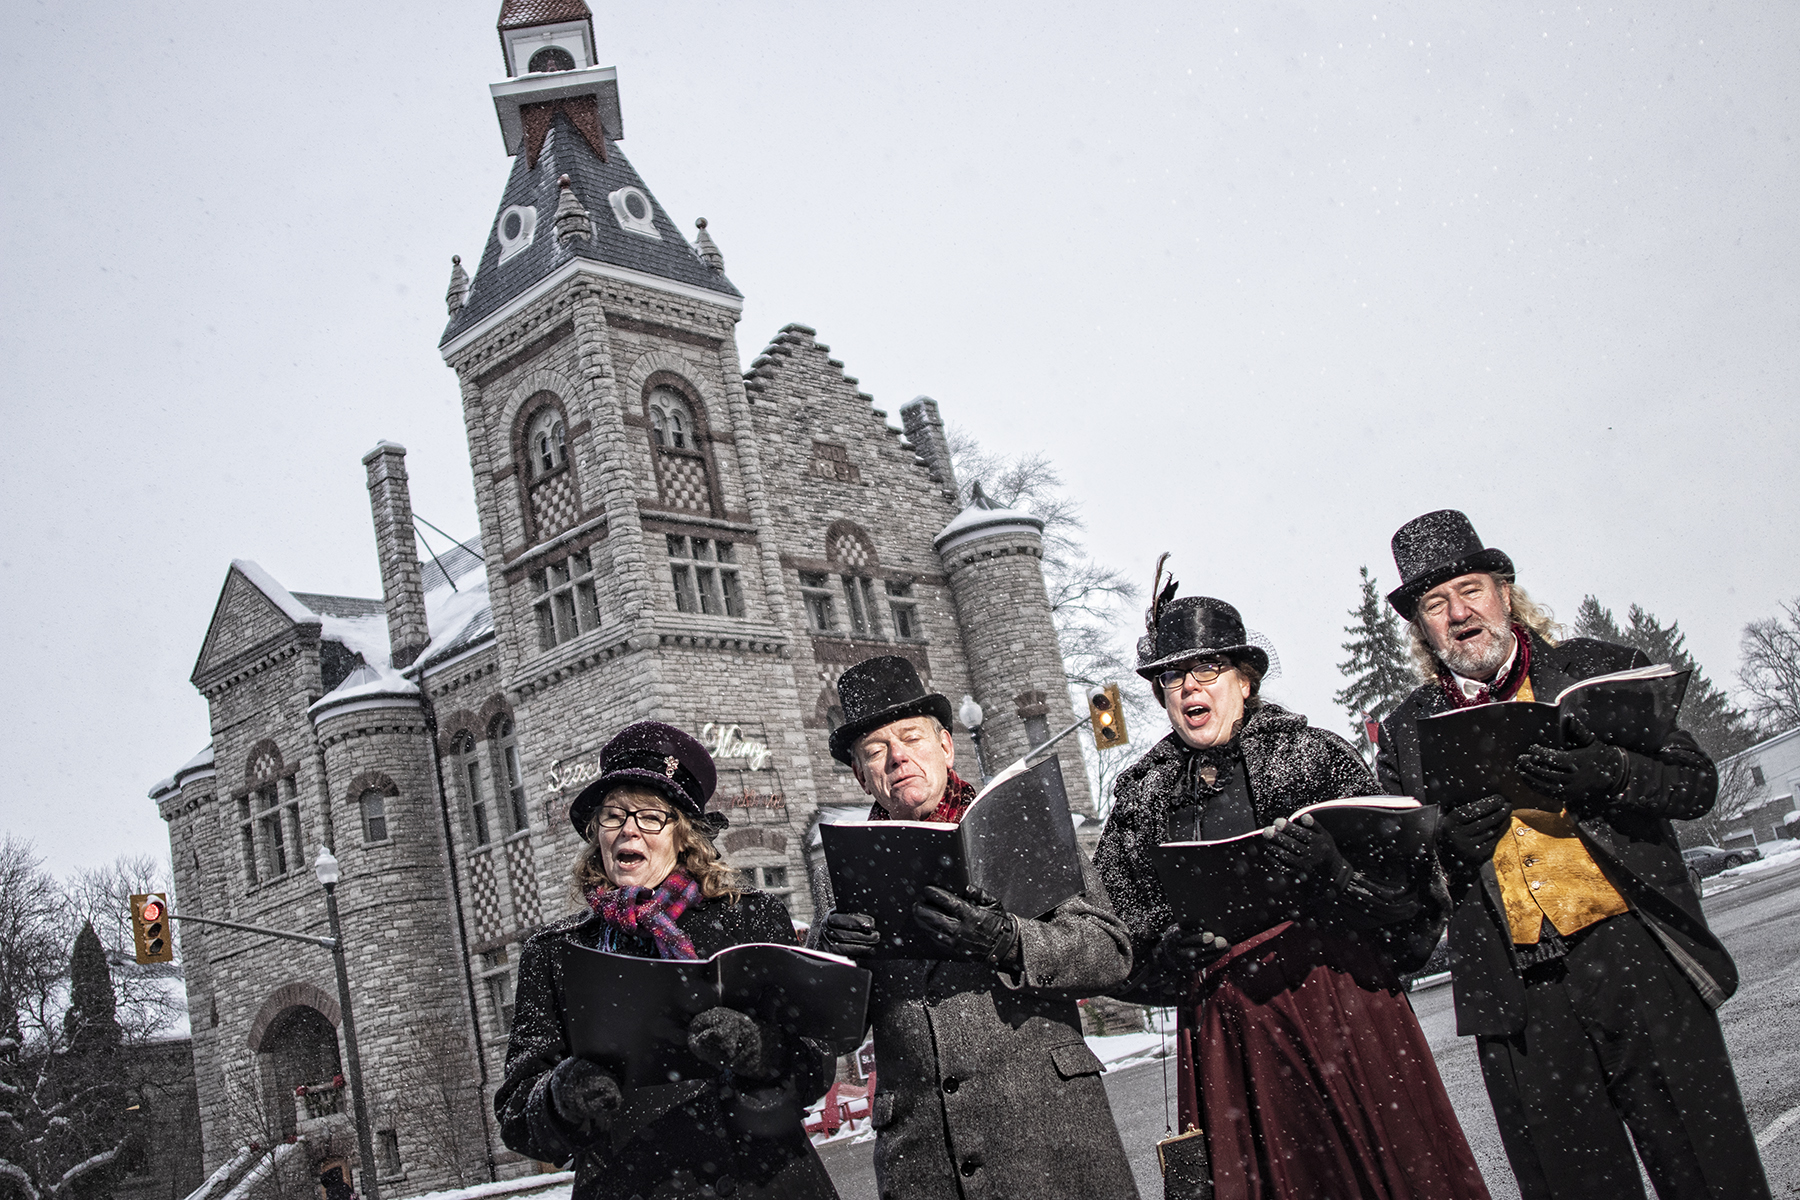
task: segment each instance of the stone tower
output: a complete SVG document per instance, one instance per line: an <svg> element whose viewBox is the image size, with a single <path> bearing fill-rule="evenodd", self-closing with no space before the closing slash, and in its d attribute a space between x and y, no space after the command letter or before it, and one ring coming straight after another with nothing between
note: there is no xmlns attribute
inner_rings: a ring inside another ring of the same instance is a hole
<svg viewBox="0 0 1800 1200"><path fill-rule="evenodd" d="M950 581L973 695L984 711L984 740L992 767L998 769L1069 724L1074 716L1042 572L1042 520L1026 512L998 507L975 483L973 502L938 533L934 545ZM1072 810L1089 820L1081 831L1085 845L1098 835L1095 806L1076 739L1085 735L1079 731L1060 743L1057 750Z"/></svg>
<svg viewBox="0 0 1800 1200"><path fill-rule="evenodd" d="M791 661L791 621L778 547L766 536L771 508L741 373L735 330L743 303L710 236L691 246L618 147L622 129L616 71L595 64L591 19L582 0L506 0L499 23L509 78L491 87L512 169L475 277L465 285L453 272L449 323L439 349L460 380L502 678L518 736L529 825L509 851L535 874L546 920L569 907L568 871L579 846L565 809L610 734L629 721L653 716L702 733L709 726L770 746L770 753L722 773L720 795L785 796L784 826L804 819L815 790ZM800 844L783 841L780 864L800 876ZM757 823L753 810L733 822Z"/></svg>

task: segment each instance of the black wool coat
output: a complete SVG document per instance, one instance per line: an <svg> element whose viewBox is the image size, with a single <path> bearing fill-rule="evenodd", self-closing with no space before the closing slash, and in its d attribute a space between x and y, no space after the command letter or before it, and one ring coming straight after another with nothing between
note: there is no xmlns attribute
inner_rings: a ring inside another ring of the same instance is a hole
<svg viewBox="0 0 1800 1200"><path fill-rule="evenodd" d="M522 950L504 1080L494 1099L506 1146L543 1162L574 1164L574 1200L615 1200L736 1195L742 1200L835 1200L837 1193L798 1121L780 1137L750 1136L733 1128L727 1109L733 1095L725 1080L693 1080L629 1090L609 1135L591 1136L559 1118L547 1089L550 1073L569 1053L563 1030L564 1004L558 950L566 944L597 948L606 925L592 912L567 917L532 936ZM704 899L689 907L677 921L702 959L734 945L753 942L796 943L788 912L775 898L749 891L738 900ZM788 1077L802 1107L823 1094L832 1082L835 1063L829 1052L810 1040L787 1038Z"/></svg>
<svg viewBox="0 0 1800 1200"><path fill-rule="evenodd" d="M1153 950L1175 918L1150 860L1149 849L1169 839L1169 810L1180 793L1186 750L1173 731L1121 774L1115 783L1113 807L1093 858L1115 910L1132 934L1135 969L1125 990L1113 994L1141 1003L1166 1004L1181 1002L1188 986L1188 976L1164 977ZM1347 796L1377 794L1376 782L1361 756L1341 736L1310 726L1305 717L1266 702L1249 715L1237 739L1258 823L1266 825L1307 805ZM1393 924L1370 928L1368 921L1357 920L1358 932L1394 970L1404 972L1423 964L1440 938L1450 903L1435 862L1418 862L1411 886L1426 901L1413 914ZM1348 914L1319 903L1308 915L1327 928Z"/></svg>
<svg viewBox="0 0 1800 1200"><path fill-rule="evenodd" d="M1708 927L1669 820L1697 818L1711 809L1717 795L1717 769L1689 734L1677 729L1654 757L1626 751L1628 773L1621 794L1604 815L1577 819L1579 836L1601 870L1711 1006L1718 1006L1736 990L1738 973L1728 953ZM1458 1033L1465 1035L1504 1035L1521 1031L1525 1022L1525 986L1519 974L1496 873L1490 861L1472 878L1451 880L1455 909L1450 922L1450 944ZM1414 795L1425 801L1420 763L1418 721L1454 707L1437 682L1419 686L1381 723L1377 775L1385 792ZM1552 645L1533 633L1529 676L1534 696L1548 703L1573 682L1593 676L1650 665L1643 652L1582 637Z"/></svg>

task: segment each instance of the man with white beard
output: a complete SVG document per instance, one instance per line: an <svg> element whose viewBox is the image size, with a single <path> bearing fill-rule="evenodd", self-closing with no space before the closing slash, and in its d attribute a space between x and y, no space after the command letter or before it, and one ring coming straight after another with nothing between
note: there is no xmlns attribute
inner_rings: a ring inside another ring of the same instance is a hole
<svg viewBox="0 0 1800 1200"><path fill-rule="evenodd" d="M1677 729L1653 756L1612 747L1572 721L1564 729L1566 748L1534 746L1517 760L1517 771L1546 802L1541 809L1515 808L1499 794L1450 809L1441 816L1438 845L1455 906L1449 930L1458 1033L1476 1036L1486 1086L1522 1199L1643 1197L1633 1143L1661 1200L1765 1198L1770 1193L1715 1014L1737 986L1736 966L1707 925L1669 821L1703 816L1717 798L1717 769L1689 735ZM1509 556L1484 546L1464 513L1442 509L1407 522L1391 542L1402 583L1388 600L1410 624L1414 656L1425 682L1381 722L1376 772L1385 790L1430 801L1421 776L1418 721L1453 709L1510 701L1551 700L1578 679L1649 665L1642 652L1589 639L1553 640L1551 619L1516 586Z"/></svg>

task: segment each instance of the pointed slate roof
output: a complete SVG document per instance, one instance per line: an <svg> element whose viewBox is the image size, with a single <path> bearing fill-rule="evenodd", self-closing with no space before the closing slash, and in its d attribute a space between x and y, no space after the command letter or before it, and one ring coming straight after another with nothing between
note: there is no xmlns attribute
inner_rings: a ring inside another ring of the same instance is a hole
<svg viewBox="0 0 1800 1200"><path fill-rule="evenodd" d="M722 273L712 269L687 242L615 143L607 138L605 162L564 113L557 112L535 167L524 152L517 155L465 305L451 316L439 345L474 327L577 257L618 266L737 299L743 296ZM559 199L559 177L568 174L574 191L591 216L593 237L566 242L557 236L555 217ZM649 197L658 239L625 230L615 217L609 195L625 187L635 187ZM502 265L499 231L501 215L515 205L536 210L536 224L533 242Z"/></svg>
<svg viewBox="0 0 1800 1200"><path fill-rule="evenodd" d="M497 28L504 29L524 27L556 21L591 18L591 12L584 0L503 0Z"/></svg>

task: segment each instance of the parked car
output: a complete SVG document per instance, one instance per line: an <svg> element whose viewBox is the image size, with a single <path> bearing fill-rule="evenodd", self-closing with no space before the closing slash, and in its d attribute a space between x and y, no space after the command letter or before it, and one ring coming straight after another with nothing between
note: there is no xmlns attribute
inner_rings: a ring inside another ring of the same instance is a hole
<svg viewBox="0 0 1800 1200"><path fill-rule="evenodd" d="M1699 845L1686 848L1682 852L1684 861L1697 870L1702 877L1708 877L1750 861L1758 860L1762 857L1759 850L1753 847L1726 849L1710 845Z"/></svg>

